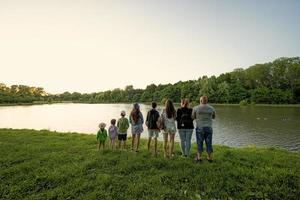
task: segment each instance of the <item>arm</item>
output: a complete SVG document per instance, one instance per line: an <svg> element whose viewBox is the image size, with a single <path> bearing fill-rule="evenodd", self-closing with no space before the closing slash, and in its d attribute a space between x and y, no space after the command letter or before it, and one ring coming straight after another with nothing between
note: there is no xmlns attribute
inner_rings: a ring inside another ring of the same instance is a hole
<svg viewBox="0 0 300 200"><path fill-rule="evenodd" d="M196 115L195 108L193 108L192 112L192 116L191 116L193 120L196 119Z"/></svg>
<svg viewBox="0 0 300 200"><path fill-rule="evenodd" d="M143 125L144 122L144 119L142 113L140 113L141 117L141 121Z"/></svg>
<svg viewBox="0 0 300 200"><path fill-rule="evenodd" d="M180 109L177 109L177 113L176 120L178 123L181 117L181 114Z"/></svg>
<svg viewBox="0 0 300 200"><path fill-rule="evenodd" d="M129 123L132 124L131 114L129 117Z"/></svg>
<svg viewBox="0 0 300 200"><path fill-rule="evenodd" d="M149 119L150 111L148 111L146 119L146 126L148 123Z"/></svg>
<svg viewBox="0 0 300 200"><path fill-rule="evenodd" d="M96 137L97 142L99 138L99 132L98 130Z"/></svg>
<svg viewBox="0 0 300 200"><path fill-rule="evenodd" d="M127 121L126 125L126 129L130 128L129 127L129 122L127 118L126 123Z"/></svg>
<svg viewBox="0 0 300 200"><path fill-rule="evenodd" d="M216 112L214 110L212 114L212 119L215 119L216 115Z"/></svg>

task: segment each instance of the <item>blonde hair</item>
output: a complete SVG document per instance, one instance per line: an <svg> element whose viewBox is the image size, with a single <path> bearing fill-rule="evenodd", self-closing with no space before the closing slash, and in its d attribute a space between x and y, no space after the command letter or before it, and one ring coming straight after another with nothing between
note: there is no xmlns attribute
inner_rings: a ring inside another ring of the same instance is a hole
<svg viewBox="0 0 300 200"><path fill-rule="evenodd" d="M187 98L183 98L181 101L181 106L187 108L189 104L189 100Z"/></svg>
<svg viewBox="0 0 300 200"><path fill-rule="evenodd" d="M208 100L207 96L201 96L200 99L200 103L205 104L209 101Z"/></svg>
<svg viewBox="0 0 300 200"><path fill-rule="evenodd" d="M102 123L99 124L99 128L105 128L106 124L102 122Z"/></svg>

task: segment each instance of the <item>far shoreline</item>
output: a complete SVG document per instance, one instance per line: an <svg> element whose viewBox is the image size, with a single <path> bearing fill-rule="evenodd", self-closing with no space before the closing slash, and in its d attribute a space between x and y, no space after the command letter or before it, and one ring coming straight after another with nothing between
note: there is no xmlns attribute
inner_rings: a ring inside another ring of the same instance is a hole
<svg viewBox="0 0 300 200"><path fill-rule="evenodd" d="M0 103L0 107L11 106L26 106L43 105L62 104L131 104L135 102L88 102L68 101L56 101L54 102L43 102L23 103ZM275 107L300 107L300 104L252 104L242 105L234 103L233 104L229 103L210 103L210 105L217 106L231 106L250 107ZM138 102L138 103L146 105L151 105L151 102ZM192 101L191 106L195 106L198 105L197 103L193 102ZM177 106L181 104L177 102L173 103ZM158 103L158 105L163 106L163 103Z"/></svg>

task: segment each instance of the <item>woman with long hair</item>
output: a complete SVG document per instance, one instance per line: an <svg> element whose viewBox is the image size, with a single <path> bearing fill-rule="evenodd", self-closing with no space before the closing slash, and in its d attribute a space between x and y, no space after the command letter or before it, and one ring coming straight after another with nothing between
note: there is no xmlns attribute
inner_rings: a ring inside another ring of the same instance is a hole
<svg viewBox="0 0 300 200"><path fill-rule="evenodd" d="M131 125L132 131L132 147L131 149L137 152L138 152L140 140L140 135L143 131L143 125L144 121L143 116L140 110L140 107L138 103L135 103L133 106L133 108L130 115L130 120L129 120Z"/></svg>
<svg viewBox="0 0 300 200"><path fill-rule="evenodd" d="M169 98L165 103L165 107L162 113L161 119L162 118L164 122L164 128L163 132L164 140L164 157L167 158L173 156L174 145L174 141L176 130L175 120L176 118L176 111L174 107L173 103Z"/></svg>

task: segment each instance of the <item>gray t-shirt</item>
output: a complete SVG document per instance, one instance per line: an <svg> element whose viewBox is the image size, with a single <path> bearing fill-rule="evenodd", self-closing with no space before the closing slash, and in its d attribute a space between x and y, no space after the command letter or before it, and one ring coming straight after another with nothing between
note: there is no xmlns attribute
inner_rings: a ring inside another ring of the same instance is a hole
<svg viewBox="0 0 300 200"><path fill-rule="evenodd" d="M215 109L211 106L207 104L202 104L193 108L192 117L196 121L196 125L198 128L207 127L212 127L212 118L214 113L215 115Z"/></svg>

